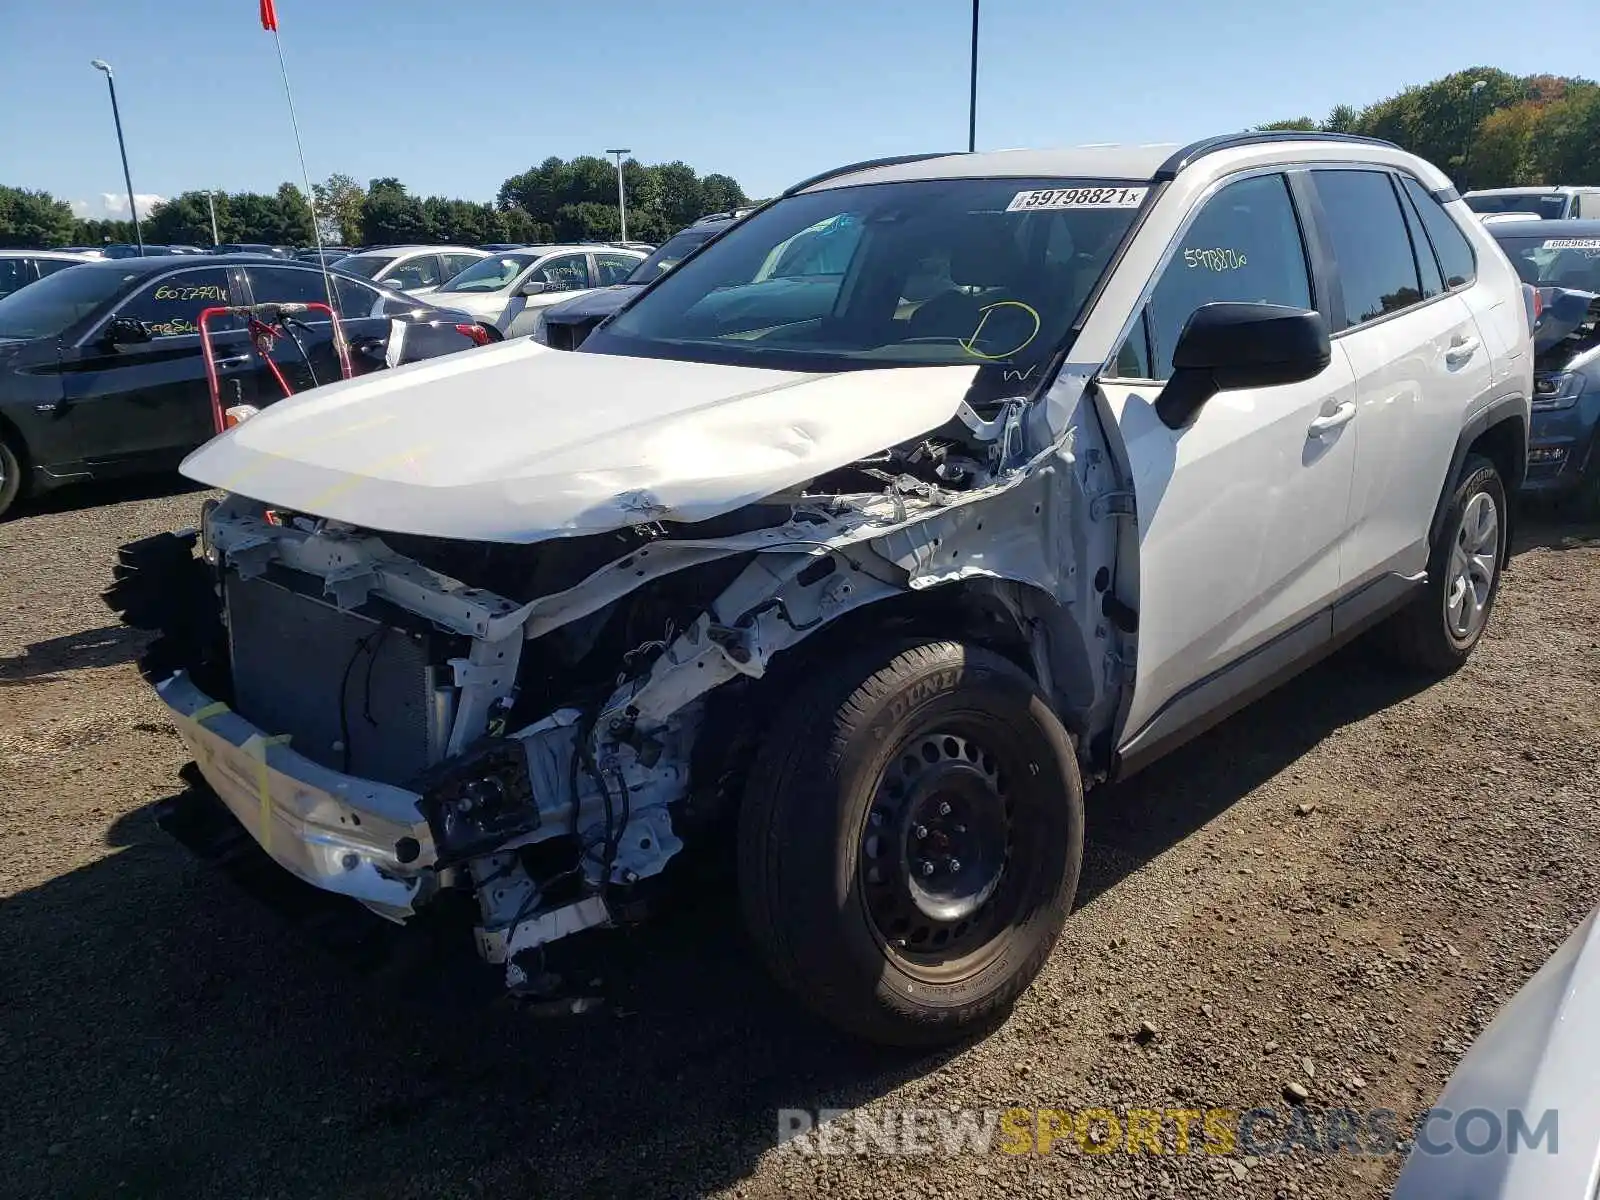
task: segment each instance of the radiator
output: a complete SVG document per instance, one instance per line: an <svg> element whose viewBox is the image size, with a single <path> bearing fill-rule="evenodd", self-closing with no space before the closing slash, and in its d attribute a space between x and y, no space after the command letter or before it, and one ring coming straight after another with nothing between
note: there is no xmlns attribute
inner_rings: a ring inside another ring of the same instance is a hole
<svg viewBox="0 0 1600 1200"><path fill-rule="evenodd" d="M244 580L230 574L225 585L235 710L268 735L289 735L291 748L326 767L382 782L403 785L440 755L444 735L438 717L449 709L434 685L450 681L434 637L388 625L297 592L262 577Z"/></svg>

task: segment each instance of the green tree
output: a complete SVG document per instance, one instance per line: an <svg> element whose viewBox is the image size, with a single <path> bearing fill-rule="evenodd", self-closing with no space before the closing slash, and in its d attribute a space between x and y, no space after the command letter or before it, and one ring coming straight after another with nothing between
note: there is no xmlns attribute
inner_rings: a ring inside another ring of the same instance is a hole
<svg viewBox="0 0 1600 1200"><path fill-rule="evenodd" d="M700 179L700 199L701 213L730 211L746 204L747 198L736 181L728 175L714 173Z"/></svg>
<svg viewBox="0 0 1600 1200"><path fill-rule="evenodd" d="M99 246L111 243L133 243L135 236L131 221L96 218L75 220L67 242L72 245Z"/></svg>
<svg viewBox="0 0 1600 1200"><path fill-rule="evenodd" d="M1359 119L1359 112L1349 104L1339 104L1334 107L1322 124L1321 128L1328 132L1345 133L1354 132L1356 126Z"/></svg>
<svg viewBox="0 0 1600 1200"><path fill-rule="evenodd" d="M206 193L202 191L188 191L155 205L142 225L145 238L153 243L204 246L212 245L210 214ZM225 200L219 196L218 219L219 233L223 225L226 208Z"/></svg>
<svg viewBox="0 0 1600 1200"><path fill-rule="evenodd" d="M1311 117L1298 117L1259 125L1254 128L1259 131L1316 131L1320 127Z"/></svg>
<svg viewBox="0 0 1600 1200"><path fill-rule="evenodd" d="M371 180L362 210L362 241L367 244L406 244L425 241L427 237L427 223L421 200L408 194L403 184L392 177Z"/></svg>
<svg viewBox="0 0 1600 1200"><path fill-rule="evenodd" d="M311 208L305 193L291 183L285 181L279 187L274 198L278 212L278 218L271 244L301 247L312 245L315 239Z"/></svg>
<svg viewBox="0 0 1600 1200"><path fill-rule="evenodd" d="M68 244L73 233L75 223L70 205L43 191L28 190L0 185L0 246L42 248Z"/></svg>
<svg viewBox="0 0 1600 1200"><path fill-rule="evenodd" d="M332 220L338 229L340 241L348 245L358 244L362 236L362 210L367 193L351 176L335 173L322 182L312 185L319 216Z"/></svg>

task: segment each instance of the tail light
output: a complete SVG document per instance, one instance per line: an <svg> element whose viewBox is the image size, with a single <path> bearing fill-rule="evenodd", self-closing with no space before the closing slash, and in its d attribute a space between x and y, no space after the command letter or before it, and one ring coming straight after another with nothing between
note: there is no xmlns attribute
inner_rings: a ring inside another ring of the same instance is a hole
<svg viewBox="0 0 1600 1200"><path fill-rule="evenodd" d="M1531 285L1523 283L1523 291L1526 311L1528 318L1530 336L1536 331L1544 309L1544 298L1540 289Z"/></svg>
<svg viewBox="0 0 1600 1200"><path fill-rule="evenodd" d="M224 429L230 429L240 424L248 418L258 414L259 410L256 406L245 404L239 404L227 408L224 412Z"/></svg>
<svg viewBox="0 0 1600 1200"><path fill-rule="evenodd" d="M474 345L480 346L489 344L492 339L484 326L477 324L458 324L454 326L458 333L470 339Z"/></svg>

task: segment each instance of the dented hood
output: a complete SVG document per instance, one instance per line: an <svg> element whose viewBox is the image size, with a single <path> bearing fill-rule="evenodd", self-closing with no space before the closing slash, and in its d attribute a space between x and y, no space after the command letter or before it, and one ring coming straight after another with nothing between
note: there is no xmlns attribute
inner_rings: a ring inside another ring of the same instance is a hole
<svg viewBox="0 0 1600 1200"><path fill-rule="evenodd" d="M191 479L282 507L380 530L484 541L527 542L603 531L649 521L697 522L729 511L937 428L955 415L977 368L927 367L816 374L552 350L520 339L324 386L276 404L192 453L180 468Z"/></svg>

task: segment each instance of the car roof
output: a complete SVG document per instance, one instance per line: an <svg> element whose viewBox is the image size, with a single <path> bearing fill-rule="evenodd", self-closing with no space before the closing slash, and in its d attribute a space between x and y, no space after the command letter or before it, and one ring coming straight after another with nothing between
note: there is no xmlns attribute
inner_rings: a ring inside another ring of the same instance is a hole
<svg viewBox="0 0 1600 1200"><path fill-rule="evenodd" d="M1222 167L1323 161L1368 162L1405 167L1416 173L1430 189L1455 195L1448 178L1432 165L1388 142L1352 135L1294 131L1247 131L1205 139L1182 147L1173 142L1132 145L1098 144L1052 149L1015 149L969 153L918 154L854 164L804 180L785 191L785 195L878 183L975 178L1044 178L1166 181L1191 168L1221 155Z"/></svg>
<svg viewBox="0 0 1600 1200"><path fill-rule="evenodd" d="M1570 194L1579 189L1566 185L1554 185L1550 186L1513 186L1473 190L1463 193L1464 197L1504 195L1537 195Z"/></svg>
<svg viewBox="0 0 1600 1200"><path fill-rule="evenodd" d="M7 248L0 250L0 258L21 258L19 257L62 259L76 261L99 261L94 256L82 252L54 249L33 249Z"/></svg>
<svg viewBox="0 0 1600 1200"><path fill-rule="evenodd" d="M291 259L257 253L232 253L223 255L201 254L148 254L144 256L119 259L87 259L83 265L92 268L147 274L153 274L181 268L199 269L218 266L255 266L270 265L284 267L310 268L308 264Z"/></svg>
<svg viewBox="0 0 1600 1200"><path fill-rule="evenodd" d="M379 258L396 258L421 253L439 252L480 254L487 253L474 247L458 245L433 245L413 244L409 245L388 246L358 252L362 257Z"/></svg>
<svg viewBox="0 0 1600 1200"><path fill-rule="evenodd" d="M1484 225L1486 229L1495 238L1528 237L1553 238L1600 237L1600 220L1591 219L1548 220L1535 218L1527 221L1499 222Z"/></svg>

